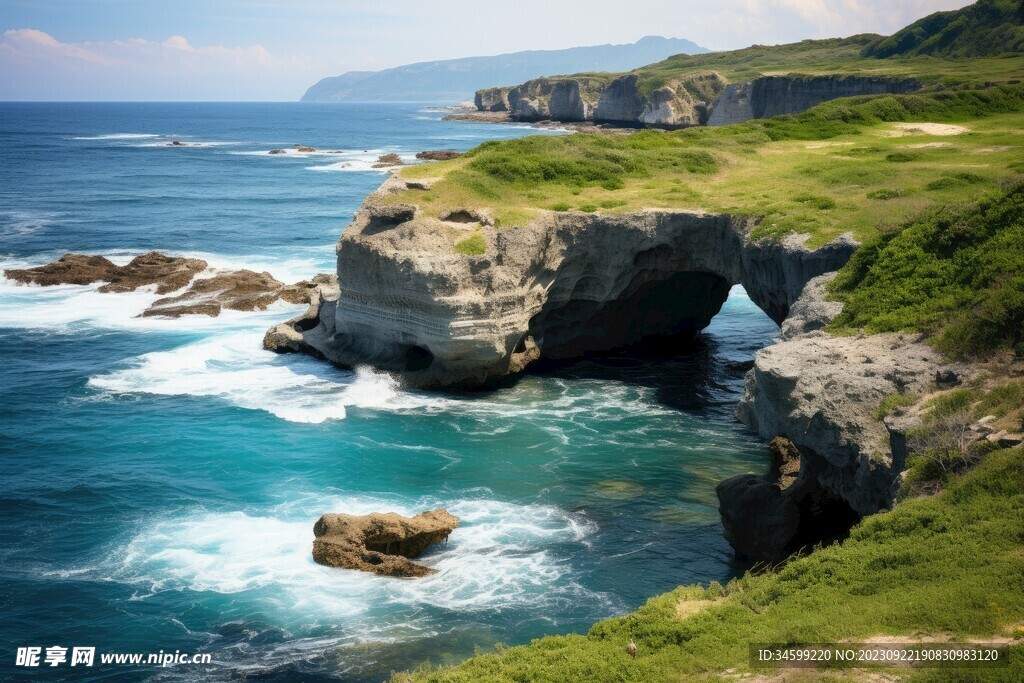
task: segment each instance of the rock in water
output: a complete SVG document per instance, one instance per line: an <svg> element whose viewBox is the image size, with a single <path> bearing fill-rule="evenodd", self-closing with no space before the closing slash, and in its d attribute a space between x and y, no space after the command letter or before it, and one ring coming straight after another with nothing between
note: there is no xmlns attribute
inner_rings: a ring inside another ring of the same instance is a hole
<svg viewBox="0 0 1024 683"><path fill-rule="evenodd" d="M34 268L18 270L5 270L5 277L20 282L47 286L66 284L84 285L100 281L107 282L97 290L104 293L133 291L143 286L156 285L157 294L165 294L186 286L196 274L206 269L207 263L200 259L167 256L158 252L150 252L136 257L124 266L118 266L104 257L68 253L55 262Z"/></svg>
<svg viewBox="0 0 1024 683"><path fill-rule="evenodd" d="M322 565L365 571L391 577L417 577L432 574L435 570L408 559L417 557L429 546L446 540L459 523L459 519L442 508L421 513L410 518L393 513L373 513L362 516L329 513L322 516L314 526L313 560Z"/></svg>
<svg viewBox="0 0 1024 683"><path fill-rule="evenodd" d="M757 560L777 561L785 556L800 525L800 511L792 495L783 491L776 485L750 474L736 475L718 484L716 492L720 502L719 509L727 540L740 555Z"/></svg>
<svg viewBox="0 0 1024 683"><path fill-rule="evenodd" d="M377 163L373 164L371 168L380 168L398 166L404 165L404 163L398 154L394 153L391 153L382 155L378 158Z"/></svg>
<svg viewBox="0 0 1024 683"><path fill-rule="evenodd" d="M415 155L417 159L438 161L454 159L463 155L459 152L450 150L425 150L419 152Z"/></svg>
<svg viewBox="0 0 1024 683"><path fill-rule="evenodd" d="M100 281L107 282L120 267L102 256L90 256L79 254L67 253L58 260L45 265L26 269L10 269L4 271L4 277L23 284L34 284L42 286L50 286L66 284L85 285Z"/></svg>

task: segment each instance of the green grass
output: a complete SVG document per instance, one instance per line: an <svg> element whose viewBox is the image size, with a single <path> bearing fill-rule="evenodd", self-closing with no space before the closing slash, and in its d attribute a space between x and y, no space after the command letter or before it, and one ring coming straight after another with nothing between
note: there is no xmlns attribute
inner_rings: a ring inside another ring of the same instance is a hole
<svg viewBox="0 0 1024 683"><path fill-rule="evenodd" d="M881 420L894 412L898 409L912 405L916 402L916 398L912 395L897 392L886 396L880 403L873 415L876 420Z"/></svg>
<svg viewBox="0 0 1024 683"><path fill-rule="evenodd" d="M780 569L746 576L724 585L682 587L653 599L630 615L596 623L586 635L552 636L492 654L479 655L454 668L428 669L394 676L396 681L464 682L675 681L713 680L730 668L736 673L748 672L747 645L752 642L795 644L865 639L876 636L1004 637L1016 632L1024 619L1024 448L990 453L975 470L952 479L944 492L931 497L907 501L892 511L874 515L855 527L846 541L792 561ZM1019 640L1011 649L1011 666L1006 669L971 669L905 672L906 680L1024 680L1024 647ZM862 672L834 670L835 680L863 680ZM640 651L635 660L626 655L625 645L633 637Z"/></svg>
<svg viewBox="0 0 1024 683"><path fill-rule="evenodd" d="M1024 182L1005 190L993 191L975 204L957 207L943 206L889 231L881 233L858 250L830 285L831 295L844 302L844 308L833 324L833 330L863 329L868 332L919 331L928 334L933 345L953 357L990 356L1003 350L1024 356ZM976 183L949 176L968 187Z"/></svg>
<svg viewBox="0 0 1024 683"><path fill-rule="evenodd" d="M455 252L467 255L483 255L486 251L486 241L482 234L475 234L460 241L455 244Z"/></svg>
<svg viewBox="0 0 1024 683"><path fill-rule="evenodd" d="M403 168L402 177L441 177L428 191L411 190L385 200L417 203L428 216L458 207L486 207L492 210L501 229L525 224L545 211L591 210L611 214L650 209L702 210L761 218L755 237L780 237L793 232L810 234L812 247L850 231L858 240L873 237L878 226L903 222L930 208L981 195L997 187L1001 180L1019 173L1020 153L1024 140L1024 85L913 95L850 98L826 103L803 113L718 128L693 128L675 132L645 131L622 135L578 134L567 136L539 136L483 144L456 160ZM895 125L914 122L956 123L968 129L960 135L939 136L916 130L896 130Z"/></svg>

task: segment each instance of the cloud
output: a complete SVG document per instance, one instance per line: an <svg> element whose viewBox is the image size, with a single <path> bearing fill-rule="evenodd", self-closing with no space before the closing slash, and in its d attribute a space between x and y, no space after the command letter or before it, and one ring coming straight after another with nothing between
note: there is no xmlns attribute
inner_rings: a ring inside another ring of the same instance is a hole
<svg viewBox="0 0 1024 683"><path fill-rule="evenodd" d="M0 38L0 99L275 99L297 97L307 83L293 84L295 77L313 68L305 60L292 56L276 57L260 44L243 47L231 47L220 45L194 46L182 35L173 35L160 42L137 38L104 42L66 43L43 31L29 28L4 31ZM282 92L282 86L290 85L289 91Z"/></svg>

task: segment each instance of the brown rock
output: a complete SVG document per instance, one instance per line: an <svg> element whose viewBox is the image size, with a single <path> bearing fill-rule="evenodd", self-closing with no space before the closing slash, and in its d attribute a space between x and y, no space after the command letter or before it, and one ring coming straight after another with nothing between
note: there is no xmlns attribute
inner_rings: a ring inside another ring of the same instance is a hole
<svg viewBox="0 0 1024 683"><path fill-rule="evenodd" d="M797 478L800 471L800 452L793 442L785 437L777 436L769 444L769 449L771 456L771 468L772 474L777 480L780 489L785 491Z"/></svg>
<svg viewBox="0 0 1024 683"><path fill-rule="evenodd" d="M378 168L398 166L405 165L398 154L394 153L390 153L381 156L378 158L377 163L373 164L372 168Z"/></svg>
<svg viewBox="0 0 1024 683"><path fill-rule="evenodd" d="M118 268L108 280L108 284L101 287L97 290L104 293L133 291L142 286L157 285L156 290L157 294L165 294L185 287L195 276L207 268L207 263L200 259L172 257L154 251L137 256L126 265Z"/></svg>
<svg viewBox="0 0 1024 683"><path fill-rule="evenodd" d="M324 514L314 526L313 559L319 564L336 567L361 570L392 577L416 577L430 574L436 570L409 560L418 556L429 546L446 540L459 523L459 519L443 509L436 509L409 518L393 513L374 513L362 516L342 514Z"/></svg>
<svg viewBox="0 0 1024 683"><path fill-rule="evenodd" d="M318 274L310 280L303 280L293 284L283 287L279 292L279 297L288 303L299 304L303 303L307 304L311 303L314 290L322 285L337 287L337 276L333 274Z"/></svg>
<svg viewBox="0 0 1024 683"><path fill-rule="evenodd" d="M133 291L143 286L157 285L157 293L163 294L185 287L196 274L206 269L207 265L203 260L167 256L158 252L150 252L135 258L126 266L118 266L103 257L67 254L57 261L35 268L5 271L5 276L19 282L43 285L78 284L82 285L100 281L108 282L97 290L104 293Z"/></svg>
<svg viewBox="0 0 1024 683"><path fill-rule="evenodd" d="M449 150L427 150L419 152L415 155L417 159L426 160L435 160L440 161L453 159L461 156L463 153Z"/></svg>
<svg viewBox="0 0 1024 683"><path fill-rule="evenodd" d="M284 285L265 272L259 273L243 269L219 274L212 277L195 280L189 288L180 295L156 300L146 311L142 313L142 317L162 316L171 317L194 313L217 316L222 308L244 311L263 310L279 298L279 292Z"/></svg>
<svg viewBox="0 0 1024 683"><path fill-rule="evenodd" d="M56 261L37 267L25 269L12 269L4 271L4 276L19 283L46 286L67 284L84 285L102 281L109 281L119 267L104 257L68 253Z"/></svg>
<svg viewBox="0 0 1024 683"><path fill-rule="evenodd" d="M296 151L300 153L311 153L316 152L316 148L304 146L296 145L295 146Z"/></svg>

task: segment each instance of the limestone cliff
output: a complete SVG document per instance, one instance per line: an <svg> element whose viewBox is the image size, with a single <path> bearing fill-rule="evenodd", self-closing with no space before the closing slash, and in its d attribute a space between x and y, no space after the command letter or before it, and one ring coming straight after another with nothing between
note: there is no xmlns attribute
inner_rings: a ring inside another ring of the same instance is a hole
<svg viewBox="0 0 1024 683"><path fill-rule="evenodd" d="M477 90L475 102L478 111L509 112L512 119L523 121L553 120L560 121L587 121L663 127L678 127L698 125L722 125L784 114L795 114L832 99L854 96L912 92L922 86L917 80L881 77L826 75L820 76L763 76L747 82L729 84L716 72L686 73L649 92L638 72L611 78L605 75L580 75L533 79L517 86Z"/></svg>
<svg viewBox="0 0 1024 683"><path fill-rule="evenodd" d="M875 412L882 400L895 392L922 394L971 376L971 367L947 363L939 353L922 342L920 335L890 334L850 337L829 335L822 329L841 311L842 305L825 300L825 287L832 273L811 280L783 323L780 341L757 352L755 363L746 378L745 394L737 408L736 417L767 439L784 436L799 449L801 461L797 481L783 491L753 475L741 475L721 483L718 489L723 519L742 518L755 503L770 522L761 536L736 549L759 559L777 560L807 542L814 542L855 519L893 506L907 455L906 434L917 422L904 418L877 419Z"/></svg>
<svg viewBox="0 0 1024 683"><path fill-rule="evenodd" d="M312 352L343 366L369 364L400 374L409 385L424 387L478 387L491 385L537 358L573 358L592 351L622 347L651 335L696 335L720 309L732 284L742 284L753 300L777 322L783 321L809 279L842 266L857 245L844 238L812 251L795 238L780 243L750 240L753 219L698 212L652 211L615 215L551 212L520 228L500 231L487 225L487 216L469 211L454 212L444 220L419 215L415 206L389 203L389 194L406 186L395 176L367 200L338 243L338 298L326 298L305 316L269 331L265 345L275 350ZM487 244L484 255L457 254L455 244L479 233Z"/></svg>

